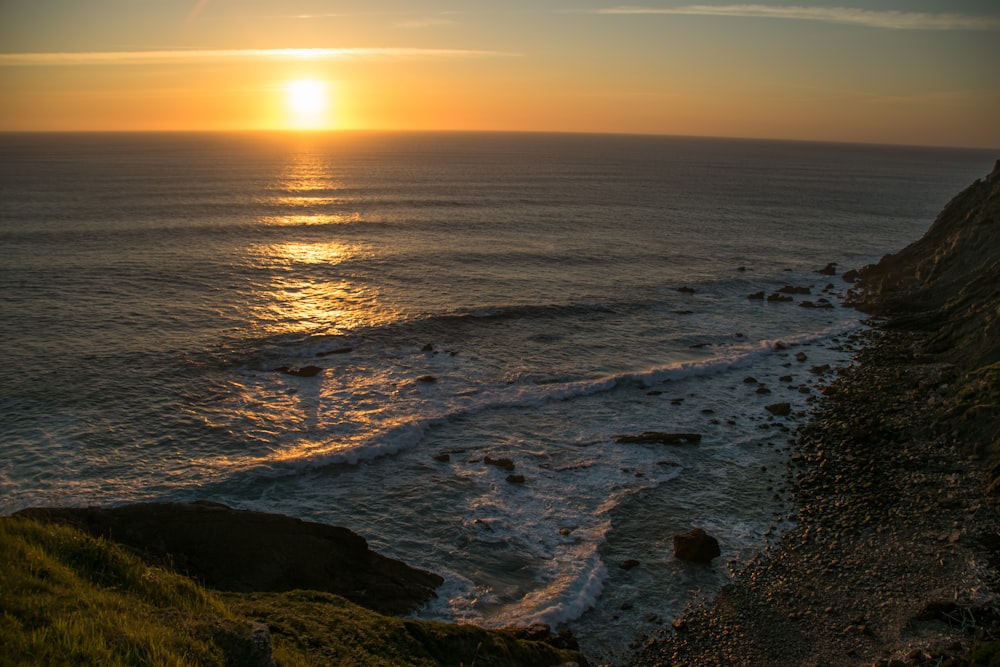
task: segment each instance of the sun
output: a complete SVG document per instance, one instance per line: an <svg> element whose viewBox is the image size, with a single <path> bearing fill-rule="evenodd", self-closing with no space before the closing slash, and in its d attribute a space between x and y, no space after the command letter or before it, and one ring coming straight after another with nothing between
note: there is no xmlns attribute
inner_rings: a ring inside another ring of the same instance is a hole
<svg viewBox="0 0 1000 667"><path fill-rule="evenodd" d="M286 105L288 113L288 124L290 128L306 130L311 129L324 129L330 127L331 123L329 87L326 82L310 79L302 79L287 83L285 87Z"/></svg>

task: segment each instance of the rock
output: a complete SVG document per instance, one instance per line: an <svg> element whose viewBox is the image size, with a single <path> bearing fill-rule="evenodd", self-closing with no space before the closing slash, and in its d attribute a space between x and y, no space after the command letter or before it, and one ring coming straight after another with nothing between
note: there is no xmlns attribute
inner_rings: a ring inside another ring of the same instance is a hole
<svg viewBox="0 0 1000 667"><path fill-rule="evenodd" d="M421 349L422 352L432 352L434 351L434 347L432 343L426 343Z"/></svg>
<svg viewBox="0 0 1000 667"><path fill-rule="evenodd" d="M761 386L756 389L756 393L759 394L768 394L772 393L770 389L764 386Z"/></svg>
<svg viewBox="0 0 1000 667"><path fill-rule="evenodd" d="M408 614L435 595L435 589L443 583L443 578L371 551L365 539L345 528L299 520L276 514L237 510L217 503L199 502L191 503L146 503L107 508L33 508L18 513L40 521L68 524L96 536L107 538L136 550L155 563L174 569L218 590L240 592L274 592L304 589L338 594L362 606L387 614Z"/></svg>
<svg viewBox="0 0 1000 667"><path fill-rule="evenodd" d="M449 453L443 453L433 457L434 460L440 462L449 462L451 457Z"/></svg>
<svg viewBox="0 0 1000 667"><path fill-rule="evenodd" d="M708 535L703 529L695 528L685 533L673 536L673 553L675 557L681 560L698 563L709 563L712 559L721 555L721 551L717 539Z"/></svg>
<svg viewBox="0 0 1000 667"><path fill-rule="evenodd" d="M507 475L506 480L507 482L513 484L525 484L525 479L524 475L518 474Z"/></svg>
<svg viewBox="0 0 1000 667"><path fill-rule="evenodd" d="M740 272L744 272L748 269L744 266L740 266L736 268L736 271Z"/></svg>
<svg viewBox="0 0 1000 667"><path fill-rule="evenodd" d="M760 291L749 294L747 298L750 300L763 300L765 297L765 291Z"/></svg>
<svg viewBox="0 0 1000 667"><path fill-rule="evenodd" d="M832 262L827 264L824 268L817 270L816 273L823 275L836 275L836 270L837 264Z"/></svg>
<svg viewBox="0 0 1000 667"><path fill-rule="evenodd" d="M502 458L494 459L488 456L483 459L485 464L497 467L507 471L513 471L515 467L515 463L509 458Z"/></svg>
<svg viewBox="0 0 1000 667"><path fill-rule="evenodd" d="M691 294L696 293L694 289L688 286L683 286L678 288L675 290L681 293Z"/></svg>
<svg viewBox="0 0 1000 667"><path fill-rule="evenodd" d="M422 383L426 383L428 384L437 382L437 378L432 375L427 375L416 378L416 381Z"/></svg>
<svg viewBox="0 0 1000 667"><path fill-rule="evenodd" d="M316 357L323 357L333 355L347 354L353 351L353 347L341 347L335 349L321 352L317 353Z"/></svg>
<svg viewBox="0 0 1000 667"><path fill-rule="evenodd" d="M795 357L797 361L801 362L805 362L808 358L806 354L805 353L800 351L800 352L796 353Z"/></svg>
<svg viewBox="0 0 1000 667"><path fill-rule="evenodd" d="M814 302L807 300L803 300L805 301L801 301L798 305L801 307L806 308L816 308L817 306Z"/></svg>
<svg viewBox="0 0 1000 667"><path fill-rule="evenodd" d="M748 376L744 378L743 382L747 384L758 384L758 380L756 378L751 376Z"/></svg>
<svg viewBox="0 0 1000 667"><path fill-rule="evenodd" d="M817 375L823 375L828 373L832 370L830 364L822 364L810 368L810 373Z"/></svg>
<svg viewBox="0 0 1000 667"><path fill-rule="evenodd" d="M300 377L314 377L322 371L320 367L312 365L308 365L298 368L292 368L285 366L280 367L274 370L285 374Z"/></svg>
<svg viewBox="0 0 1000 667"><path fill-rule="evenodd" d="M642 563L638 560L634 559L627 559L620 564L620 568L626 570L630 570L640 565Z"/></svg>
<svg viewBox="0 0 1000 667"><path fill-rule="evenodd" d="M810 295L812 290L808 287L802 287L789 285L785 285L777 291L780 293L787 294L791 294Z"/></svg>
<svg viewBox="0 0 1000 667"><path fill-rule="evenodd" d="M779 377L779 381L782 382L792 382L794 378L793 377L792 375L784 375Z"/></svg>
<svg viewBox="0 0 1000 667"><path fill-rule="evenodd" d="M776 416L788 416L791 412L791 404L787 402L782 402L773 404L765 406L765 409L772 414Z"/></svg>
<svg viewBox="0 0 1000 667"><path fill-rule="evenodd" d="M690 443L691 444L698 444L701 440L701 434L689 433L668 433L652 431L648 431L638 435L621 436L616 439L616 443L623 444L641 444L656 443L670 445Z"/></svg>
<svg viewBox="0 0 1000 667"><path fill-rule="evenodd" d="M768 302L789 302L793 301L793 297L788 296L775 292L768 296L767 299Z"/></svg>
<svg viewBox="0 0 1000 667"><path fill-rule="evenodd" d="M846 272L842 275L842 279L846 282L851 283L857 282L860 277L860 271L852 269Z"/></svg>

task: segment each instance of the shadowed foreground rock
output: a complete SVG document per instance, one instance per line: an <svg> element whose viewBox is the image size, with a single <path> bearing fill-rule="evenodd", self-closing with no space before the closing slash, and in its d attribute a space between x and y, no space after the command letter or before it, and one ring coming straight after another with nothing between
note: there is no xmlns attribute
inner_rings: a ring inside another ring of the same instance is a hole
<svg viewBox="0 0 1000 667"><path fill-rule="evenodd" d="M130 547L146 557L188 575L217 590L240 592L275 592L304 589L335 593L369 609L388 614L404 614L412 611L433 596L443 581L439 576L372 552L364 539L348 529L304 521L280 515L232 509L217 503L198 502L189 504L159 503L137 504L111 508L29 508L17 514L40 520L64 523Z"/></svg>

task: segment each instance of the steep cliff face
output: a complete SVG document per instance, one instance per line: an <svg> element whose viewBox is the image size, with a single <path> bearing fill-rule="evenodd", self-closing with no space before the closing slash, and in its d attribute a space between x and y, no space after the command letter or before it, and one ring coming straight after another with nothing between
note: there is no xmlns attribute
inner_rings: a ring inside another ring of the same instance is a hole
<svg viewBox="0 0 1000 667"><path fill-rule="evenodd" d="M884 327L914 332L916 360L946 369L925 410L935 414L936 432L964 443L966 448L983 456L989 464L1000 463L1000 160L991 173L959 194L945 207L922 239L862 270L855 306L886 319ZM1000 464L991 473L991 493L1000 494Z"/></svg>
<svg viewBox="0 0 1000 667"><path fill-rule="evenodd" d="M889 325L936 332L925 351L971 370L1000 361L1000 160L986 178L975 182L948 203L923 238L900 251L861 271L861 295L857 304L862 310L889 317Z"/></svg>

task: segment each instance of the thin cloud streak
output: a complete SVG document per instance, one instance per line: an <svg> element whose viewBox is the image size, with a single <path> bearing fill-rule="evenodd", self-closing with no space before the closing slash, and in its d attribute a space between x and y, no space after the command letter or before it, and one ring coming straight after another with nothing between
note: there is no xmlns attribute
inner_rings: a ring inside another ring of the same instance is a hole
<svg viewBox="0 0 1000 667"><path fill-rule="evenodd" d="M886 10L882 11L840 7L775 6L758 4L738 5L693 5L670 8L628 6L614 7L595 10L599 14L649 15L653 14L668 15L714 16L817 21L856 25L873 28L901 30L1000 30L1000 18L949 13L928 13Z"/></svg>
<svg viewBox="0 0 1000 667"><path fill-rule="evenodd" d="M165 50L109 52L23 53L0 53L0 66L74 66L176 64L198 64L225 61L357 60L427 59L515 57L519 54L509 52L477 50L403 48L312 48L308 49L249 49L227 50Z"/></svg>

